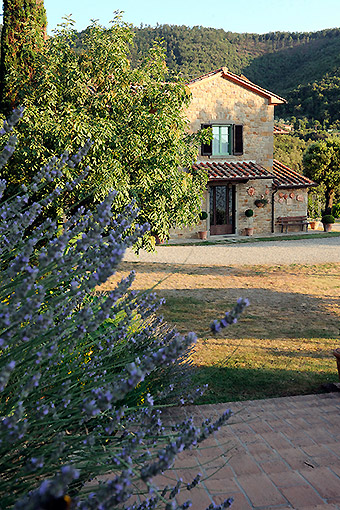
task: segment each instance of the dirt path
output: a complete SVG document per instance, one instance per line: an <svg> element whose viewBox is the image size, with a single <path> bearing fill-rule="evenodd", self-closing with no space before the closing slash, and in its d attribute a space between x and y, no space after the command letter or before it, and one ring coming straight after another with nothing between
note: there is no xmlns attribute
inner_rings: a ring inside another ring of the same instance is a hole
<svg viewBox="0 0 340 510"><path fill-rule="evenodd" d="M259 265L268 264L272 265L283 264L318 264L332 262L340 262L340 236L330 238L307 239L284 241L277 241L242 244L237 244L230 246L211 245L203 246L159 246L155 253L142 252L137 257L131 250L127 250L124 261L129 262L166 263L172 264L219 265L223 266L238 265Z"/></svg>

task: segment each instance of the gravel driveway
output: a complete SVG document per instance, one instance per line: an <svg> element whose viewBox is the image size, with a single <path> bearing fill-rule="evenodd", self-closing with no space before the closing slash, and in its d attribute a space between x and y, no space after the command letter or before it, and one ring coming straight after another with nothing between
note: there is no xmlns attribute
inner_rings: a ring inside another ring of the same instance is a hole
<svg viewBox="0 0 340 510"><path fill-rule="evenodd" d="M131 250L127 250L123 261L134 261L149 262L206 265L231 265L294 264L313 264L333 262L340 262L340 236L330 238L307 239L284 241L263 242L222 246L218 245L196 246L191 245L183 246L158 246L155 253L142 252L137 257Z"/></svg>

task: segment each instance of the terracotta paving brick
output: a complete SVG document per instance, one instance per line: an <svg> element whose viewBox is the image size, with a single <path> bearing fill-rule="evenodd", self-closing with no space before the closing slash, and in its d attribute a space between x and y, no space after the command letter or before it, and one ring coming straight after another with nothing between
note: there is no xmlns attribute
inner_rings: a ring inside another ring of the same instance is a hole
<svg viewBox="0 0 340 510"><path fill-rule="evenodd" d="M246 445L254 443L258 444L259 443L265 444L265 441L259 436L253 432L248 434L243 434L240 436L235 436L235 439L241 444Z"/></svg>
<svg viewBox="0 0 340 510"><path fill-rule="evenodd" d="M272 458L277 456L276 454L271 447L269 447L263 444L262 444L253 443L248 445L248 450L249 452L256 461L267 460L271 460Z"/></svg>
<svg viewBox="0 0 340 510"><path fill-rule="evenodd" d="M272 428L266 422L256 419L258 420L253 420L248 423L251 428L255 433L259 434L272 432Z"/></svg>
<svg viewBox="0 0 340 510"><path fill-rule="evenodd" d="M340 457L340 442L338 441L334 443L329 443L328 442L327 447L331 452L339 457ZM340 436L340 424L339 422L338 429L338 433ZM339 415L340 417L340 414Z"/></svg>
<svg viewBox="0 0 340 510"><path fill-rule="evenodd" d="M313 506L312 508L309 506L305 507L305 506L300 508L299 510L339 510L339 506L331 504L325 504L321 505Z"/></svg>
<svg viewBox="0 0 340 510"><path fill-rule="evenodd" d="M287 438L285 438L283 434L279 432L270 432L272 433L267 433L261 434L262 438L273 448L276 450L278 448L291 448L293 445L291 441Z"/></svg>
<svg viewBox="0 0 340 510"><path fill-rule="evenodd" d="M335 473L339 478L340 476L340 463L336 464L338 465L333 465L330 467L331 471Z"/></svg>
<svg viewBox="0 0 340 510"><path fill-rule="evenodd" d="M273 431L286 433L290 431L291 431L293 435L295 431L295 429L284 420L282 420L278 418L272 420L269 420L267 423L269 424Z"/></svg>
<svg viewBox="0 0 340 510"><path fill-rule="evenodd" d="M252 506L248 500L244 495L244 494L239 492L237 493L233 493L229 495L217 495L213 497L214 502L218 505L224 502L225 499L228 499L228 497L232 497L234 501L232 505L232 510L249 510L253 508Z"/></svg>
<svg viewBox="0 0 340 510"><path fill-rule="evenodd" d="M202 480L202 484L209 490L210 494L221 493L228 494L234 492L238 492L239 488L235 481L232 473L230 467L225 467L211 474L207 473L208 477L205 481L203 476Z"/></svg>
<svg viewBox="0 0 340 510"><path fill-rule="evenodd" d="M335 442L336 438L335 436L328 433L324 428L318 427L314 427L310 429L309 429L307 433L316 443L326 444Z"/></svg>
<svg viewBox="0 0 340 510"><path fill-rule="evenodd" d="M288 431L285 433L283 433L292 444L292 445L296 447L311 446L316 444L316 442L309 436L308 431L310 429L308 429L304 431Z"/></svg>
<svg viewBox="0 0 340 510"><path fill-rule="evenodd" d="M312 507L323 504L324 502L317 493L312 487L305 485L307 486L299 486L284 488L280 489L282 493L288 501L294 508L299 509L303 507Z"/></svg>
<svg viewBox="0 0 340 510"><path fill-rule="evenodd" d="M330 471L332 470L325 467L309 470L304 470L299 472L319 493L323 498L327 500L332 499L332 500L340 503L340 478Z"/></svg>
<svg viewBox="0 0 340 510"><path fill-rule="evenodd" d="M271 506L283 504L287 503L282 495L271 481L268 476L263 473L259 475L249 475L247 476L243 475L238 477L237 481L240 485L251 502L253 506Z"/></svg>
<svg viewBox="0 0 340 510"><path fill-rule="evenodd" d="M288 464L281 460L274 460L276 461L263 462L259 463L262 470L268 474L275 473L281 473L286 472L291 470L290 466Z"/></svg>
<svg viewBox="0 0 340 510"><path fill-rule="evenodd" d="M261 473L261 469L255 461L251 459L249 455L241 455L239 456L235 456L231 458L228 464L233 470L236 475L240 475L259 474Z"/></svg>
<svg viewBox="0 0 340 510"><path fill-rule="evenodd" d="M331 466L331 465L339 463L339 457L332 452L328 447L328 445L322 446L315 445L308 447L303 447L303 449L308 455L310 459L311 464L312 464L316 467Z"/></svg>
<svg viewBox="0 0 340 510"><path fill-rule="evenodd" d="M287 449L278 449L278 453L293 470L297 469L301 469L305 468L306 464L305 463L309 461L309 457L302 450L298 448L289 448Z"/></svg>
<svg viewBox="0 0 340 510"><path fill-rule="evenodd" d="M268 475L277 488L285 488L297 486L302 485L306 486L306 481L298 472L294 471L284 471L286 472L273 473L273 472Z"/></svg>

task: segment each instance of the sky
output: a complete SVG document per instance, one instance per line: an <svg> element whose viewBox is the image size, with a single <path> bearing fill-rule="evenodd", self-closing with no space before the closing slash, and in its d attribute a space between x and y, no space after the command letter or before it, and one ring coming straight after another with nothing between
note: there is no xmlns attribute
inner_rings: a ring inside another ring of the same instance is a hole
<svg viewBox="0 0 340 510"><path fill-rule="evenodd" d="M221 28L226 31L239 32L264 33L276 31L285 31L294 32L315 31L340 26L340 0L215 0L211 2L204 0L121 0L117 1L107 0L44 0L48 21L48 32L51 33L58 23L62 22L62 17L71 14L76 23L75 28L80 31L90 24L90 19L96 19L107 28L115 10L124 11L123 19L136 26L144 25L171 24L192 26L199 25L207 27Z"/></svg>

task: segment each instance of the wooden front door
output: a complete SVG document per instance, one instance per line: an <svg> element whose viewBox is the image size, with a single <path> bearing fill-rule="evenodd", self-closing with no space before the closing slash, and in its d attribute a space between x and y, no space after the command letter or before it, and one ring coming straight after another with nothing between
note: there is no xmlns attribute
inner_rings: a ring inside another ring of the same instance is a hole
<svg viewBox="0 0 340 510"><path fill-rule="evenodd" d="M210 235L216 235L231 234L235 233L235 186L230 184L228 185L209 186L210 212Z"/></svg>

